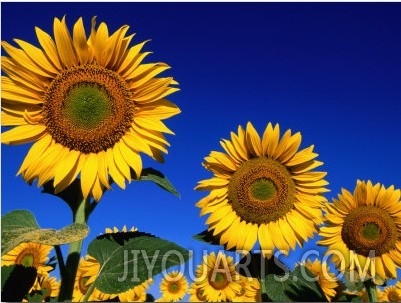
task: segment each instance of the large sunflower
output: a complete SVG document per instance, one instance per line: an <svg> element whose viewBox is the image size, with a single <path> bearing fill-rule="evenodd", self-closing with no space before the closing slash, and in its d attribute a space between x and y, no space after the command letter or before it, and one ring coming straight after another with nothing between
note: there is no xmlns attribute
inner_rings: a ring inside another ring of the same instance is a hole
<svg viewBox="0 0 401 303"><path fill-rule="evenodd" d="M342 193L338 195L338 199L333 199L333 203L327 204L327 225L322 227L319 233L322 238L318 243L328 247L328 251L337 251L331 255L338 266L342 265L344 269L355 270L362 272L367 269L366 274L374 278L384 279L397 277L396 268L401 266L401 211L400 190L393 187L386 188L379 183L373 185L371 181L366 182L358 180L353 194L342 188Z"/></svg>
<svg viewBox="0 0 401 303"><path fill-rule="evenodd" d="M126 36L129 26L123 26L110 35L106 24L102 23L96 29L96 18L92 18L92 30L87 38L81 17L75 24L71 35L64 18L60 19L54 18L54 39L41 29L35 28L40 48L21 40L15 39L19 47L15 47L3 41L2 46L10 57L2 56L2 69L6 74L2 79L2 125L14 127L2 134L2 144L18 144L35 142L26 156L18 172L29 184L38 178L38 187L52 179L57 192L62 191L80 174L83 197L100 199L105 188L110 188L109 175L121 188L125 188L125 180L131 181L131 169L135 172L136 177L140 176L142 168L141 152L159 161L163 161L162 152L167 152L168 143L163 133L173 134L162 121L179 113L180 109L164 98L178 89L172 77L155 77L170 67L163 62L143 64L143 59L151 52L140 52L146 42L129 47L133 35Z"/></svg>
<svg viewBox="0 0 401 303"><path fill-rule="evenodd" d="M219 302L232 301L237 296L242 294L243 286L241 276L236 272L232 257L219 252L216 256L213 251L210 255L204 256L202 264L198 265L195 282L198 286L197 293L200 297L206 298L206 301L213 302Z"/></svg>
<svg viewBox="0 0 401 303"><path fill-rule="evenodd" d="M211 213L206 222L209 226L209 230L213 230L213 235L218 237L221 245L226 244L227 248L250 251L258 239L265 256L271 256L275 247L287 255L290 248L294 249L298 242L299 246L316 232L316 225L322 222L321 208L325 199L321 194L328 191L323 187L329 183L323 179L326 173L322 172L310 171L323 163L313 159L319 155L313 152L313 145L300 151L301 133L291 134L291 130L286 131L281 140L279 125L273 126L269 122L261 138L249 121L245 130L239 125L237 134L231 132L231 140L222 140L221 144L226 153L213 151L205 158L204 167L214 173L213 178L199 182L196 189L201 190L210 190L209 195L199 201L196 205L201 208L201 215Z"/></svg>
<svg viewBox="0 0 401 303"><path fill-rule="evenodd" d="M53 270L53 267L46 264L49 260L48 256L50 252L54 247L52 246L29 242L30 243L22 243L10 251L6 254L2 256L1 261L2 266L18 264L28 267L35 267L37 271L38 276L42 277L48 275L49 271Z"/></svg>
<svg viewBox="0 0 401 303"><path fill-rule="evenodd" d="M162 293L162 297L156 301L159 302L177 302L183 299L187 292L188 288L188 284L187 280L183 274L178 271L173 271L164 276L160 284L160 292Z"/></svg>

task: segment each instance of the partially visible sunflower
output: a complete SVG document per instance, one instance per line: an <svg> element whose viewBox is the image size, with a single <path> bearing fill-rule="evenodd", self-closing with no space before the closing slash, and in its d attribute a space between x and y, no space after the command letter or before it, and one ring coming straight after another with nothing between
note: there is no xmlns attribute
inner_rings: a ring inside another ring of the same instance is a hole
<svg viewBox="0 0 401 303"><path fill-rule="evenodd" d="M84 198L91 197L98 201L106 188L110 188L110 178L122 188L126 188L125 180L131 181L131 169L137 178L141 175L142 165L141 152L158 161L163 162L162 152L167 153L168 142L162 133L173 134L162 121L180 113L180 109L164 98L178 90L176 81L171 77L155 77L170 67L164 63L143 63L144 58L151 52L140 52L147 41L129 47L133 35L126 36L129 26L125 25L109 35L108 26L103 22L96 29L96 17L92 19L91 33L87 38L82 18L75 23L71 35L64 18L54 18L54 38L39 28L35 28L40 47L35 46L22 40L16 39L17 48L3 40L2 47L9 56L2 57L2 69L6 75L2 77L2 110L1 114L2 126L10 126L14 128L3 133L1 141L6 144L19 144L34 142L26 156L18 172L29 184L38 179L38 186L52 180L57 193L62 191L80 175L81 188Z"/></svg>
<svg viewBox="0 0 401 303"><path fill-rule="evenodd" d="M317 278L317 282L325 295L327 300L330 302L336 295L336 290L340 285L334 274L330 270L326 262L321 263L317 258L314 262L308 259L303 265L309 270L311 271L313 275Z"/></svg>
<svg viewBox="0 0 401 303"><path fill-rule="evenodd" d="M206 298L206 301L219 302L231 301L238 295L240 295L243 288L240 275L236 272L232 257L219 252L216 257L214 251L211 254L204 256L202 264L197 266L195 283L197 284L199 293L201 296Z"/></svg>
<svg viewBox="0 0 401 303"><path fill-rule="evenodd" d="M42 302L48 302L50 298L54 298L58 296L59 295L60 287L60 282L57 281L55 277L46 276L44 277L37 277L37 278L33 287L32 288L33 291L41 291L42 295Z"/></svg>
<svg viewBox="0 0 401 303"><path fill-rule="evenodd" d="M188 301L191 302L206 302L206 298L203 293L204 292L200 285L196 283L192 283L189 288L188 291L189 296Z"/></svg>
<svg viewBox="0 0 401 303"><path fill-rule="evenodd" d="M146 293L149 287L153 282L153 281L154 280L150 279L141 284L136 286L129 290L123 293L120 293L118 296L120 302L145 302L147 297L146 298L147 293Z"/></svg>
<svg viewBox="0 0 401 303"><path fill-rule="evenodd" d="M22 243L1 257L2 262L2 266L18 264L28 267L35 267L37 271L38 276L47 276L49 271L53 270L53 266L46 265L49 260L48 256L53 247L52 246L29 242L30 243Z"/></svg>
<svg viewBox="0 0 401 303"><path fill-rule="evenodd" d="M232 302L260 302L262 301L261 296L261 288L259 280L255 278L248 278L241 275L241 277L240 275L241 280L240 282L242 287L240 293L235 296L232 300Z"/></svg>
<svg viewBox="0 0 401 303"><path fill-rule="evenodd" d="M397 284L391 286L385 287L382 291L378 292L378 300L381 302L401 302L401 281L398 281Z"/></svg>
<svg viewBox="0 0 401 303"><path fill-rule="evenodd" d="M183 274L178 271L173 271L164 276L160 284L160 291L162 294L161 298L158 299L157 302L177 302L183 299L183 298L187 292L188 288L188 284L187 280Z"/></svg>
<svg viewBox="0 0 401 303"><path fill-rule="evenodd" d="M314 159L319 155L313 152L313 145L298 152L302 138L299 132L291 135L291 130L287 130L280 140L280 125L273 126L269 122L261 138L249 121L245 130L239 125L237 133L231 132L231 140L222 140L221 145L226 153L213 151L205 158L204 167L214 174L212 178L199 182L195 189L210 191L209 195L200 200L197 205L201 210L200 215L211 214L206 222L214 236L218 237L221 245L226 244L227 249L234 248L239 250L250 251L258 239L265 256L271 257L275 247L287 255L290 248L295 249L296 244L301 245L316 232L317 224L323 223L321 207L326 200L322 193L329 191L324 187L329 183L324 180L325 172L311 171L323 163Z"/></svg>
<svg viewBox="0 0 401 303"><path fill-rule="evenodd" d="M98 274L100 269L99 261L88 255L80 260L75 280L73 294L73 302L81 302L85 296L90 286L95 280ZM89 301L104 301L115 298L118 294L108 294L101 292L96 288L95 288L89 298Z"/></svg>
<svg viewBox="0 0 401 303"><path fill-rule="evenodd" d="M366 273L368 277L372 277L380 280L398 277L395 269L401 267L401 211L400 190L393 187L386 188L379 183L373 185L371 181L366 182L358 180L353 194L342 188L342 193L338 195L338 199L333 199L333 203L327 205L326 226L321 227L319 234L323 238L317 243L328 247L328 251L337 251L333 256L333 260L339 267L342 263L345 270L354 270L361 271L367 269Z"/></svg>

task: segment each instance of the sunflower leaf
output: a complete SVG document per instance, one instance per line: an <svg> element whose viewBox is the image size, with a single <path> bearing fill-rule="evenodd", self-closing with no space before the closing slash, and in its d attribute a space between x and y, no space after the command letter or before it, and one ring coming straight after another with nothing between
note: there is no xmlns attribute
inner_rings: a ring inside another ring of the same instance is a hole
<svg viewBox="0 0 401 303"><path fill-rule="evenodd" d="M1 241L2 255L6 254L21 243L33 242L48 245L59 245L74 242L82 239L86 237L89 231L88 227L84 224L75 223L67 226L59 230L49 229L41 229L37 223L36 219L32 213L26 210L15 210L2 216L1 225Z"/></svg>
<svg viewBox="0 0 401 303"><path fill-rule="evenodd" d="M24 297L32 287L35 281L37 274L36 268L32 267L24 267L23 265L16 264L9 266L1 266L1 298L3 302L21 302Z"/></svg>
<svg viewBox="0 0 401 303"><path fill-rule="evenodd" d="M318 284L315 280L313 274L304 266L299 265L292 272L288 272L284 275L268 274L265 279L266 293L270 300L277 302L287 302L291 301L296 302L306 301L313 302L327 302L326 297Z"/></svg>
<svg viewBox="0 0 401 303"><path fill-rule="evenodd" d="M179 198L180 198L180 194L179 193L168 179L162 173L157 170L150 167L148 168L144 168L139 179L141 181L152 181L163 189L173 194Z"/></svg>
<svg viewBox="0 0 401 303"><path fill-rule="evenodd" d="M142 233L138 233L138 236L132 237L127 237L124 242L120 242L111 234L103 235L98 237L91 242L88 247L88 254L95 258L100 264L100 269L97 277L95 281L95 287L102 292L110 294L123 292L133 287L142 283L165 270L173 266L181 264L185 262L189 259L190 255L189 251L172 242Z"/></svg>

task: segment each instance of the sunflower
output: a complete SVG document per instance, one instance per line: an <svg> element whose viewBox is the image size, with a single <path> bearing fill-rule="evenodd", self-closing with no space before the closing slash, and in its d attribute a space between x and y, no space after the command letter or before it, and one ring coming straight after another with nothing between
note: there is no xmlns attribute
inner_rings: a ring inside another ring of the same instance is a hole
<svg viewBox="0 0 401 303"><path fill-rule="evenodd" d="M54 298L58 296L60 288L60 282L56 281L55 277L46 276L44 277L38 277L35 282L34 286L32 288L33 291L41 291L42 295L42 300L43 302L47 301L51 298Z"/></svg>
<svg viewBox="0 0 401 303"><path fill-rule="evenodd" d="M162 121L180 113L180 109L164 98L179 89L174 86L178 83L171 77L155 77L170 67L164 63L143 63L144 58L151 52L141 52L145 42L129 47L133 35L125 36L129 28L126 24L110 35L106 24L102 23L96 29L96 18L92 18L92 30L87 39L82 18L75 22L71 36L64 17L54 19L54 39L44 31L36 27L36 33L40 47L35 46L22 40L15 39L18 48L4 41L2 45L8 56L2 57L2 69L7 76L2 76L2 125L14 127L2 134L1 142L7 144L21 144L35 141L26 156L18 172L29 184L38 179L38 187L52 179L56 192L62 191L80 175L81 188L84 198L91 197L98 201L106 188L111 188L109 177L121 188L125 188L125 180L131 181L131 169L135 172L136 179L141 175L142 165L141 152L158 161L163 162L162 152L167 153L168 143L163 133L173 134Z"/></svg>
<svg viewBox="0 0 401 303"><path fill-rule="evenodd" d="M211 214L206 222L214 236L218 237L221 245L226 245L227 249L235 248L239 250L250 251L258 239L265 256L271 256L275 247L287 255L290 248L295 249L296 244L300 245L316 232L316 225L322 223L322 217L321 208L325 199L321 194L328 190L323 187L329 183L323 179L326 173L310 170L323 164L313 159L319 155L313 152L313 145L298 152L301 142L301 133L291 134L291 130L286 131L281 140L279 125L268 124L261 138L249 121L245 130L239 125L237 134L231 132L231 140L222 139L221 144L226 153L213 151L205 158L204 167L211 171L214 175L211 179L200 181L195 188L199 190L210 190L209 195L200 200L197 205L201 210L200 215Z"/></svg>
<svg viewBox="0 0 401 303"><path fill-rule="evenodd" d="M327 300L330 302L334 298L336 294L336 290L340 285L335 276L332 272L330 272L329 268L326 262L321 263L317 258L314 262L308 259L302 264L317 278L317 282L325 295Z"/></svg>
<svg viewBox="0 0 401 303"><path fill-rule="evenodd" d="M400 190L391 186L387 189L379 183L373 185L371 181L366 182L358 180L353 194L342 188L342 193L338 195L338 199L333 199L333 203L327 205L327 225L322 227L319 234L323 237L317 244L327 246L329 251L337 251L332 256L337 266L342 266L344 270L363 271L362 279L365 274L369 277L380 280L397 277L396 268L401 266L401 211Z"/></svg>
<svg viewBox="0 0 401 303"><path fill-rule="evenodd" d="M189 296L188 301L191 302L204 302L206 301L206 297L203 294L203 290L200 286L200 285L196 283L192 283L189 288L188 291Z"/></svg>
<svg viewBox="0 0 401 303"><path fill-rule="evenodd" d="M26 267L35 267L37 271L38 276L47 276L49 271L53 270L52 266L46 265L49 260L48 256L53 247L52 246L29 242L30 243L22 243L10 251L2 257L2 266L18 264L22 265Z"/></svg>
<svg viewBox="0 0 401 303"><path fill-rule="evenodd" d="M77 270L77 274L75 280L73 294L73 302L78 302L82 301L92 283L94 282L99 272L100 268L100 263L95 259L88 255L81 259ZM95 287L89 298L89 301L104 301L115 298L118 294L107 294L100 291Z"/></svg>
<svg viewBox="0 0 401 303"><path fill-rule="evenodd" d="M202 264L198 265L196 272L196 278L195 282L199 288L199 295L205 297L206 301L219 302L233 300L236 296L241 294L243 287L241 283L242 281L240 275L236 272L232 257L219 252L216 257L214 251L211 254L204 256Z"/></svg>
<svg viewBox="0 0 401 303"><path fill-rule="evenodd" d="M240 278L240 282L242 287L240 293L235 296L232 300L234 302L260 302L262 301L261 296L261 289L260 282L255 278L248 278L241 275Z"/></svg>
<svg viewBox="0 0 401 303"><path fill-rule="evenodd" d="M400 281L395 285L389 286L384 288L383 291L378 292L378 300L381 302L401 302L401 283Z"/></svg>
<svg viewBox="0 0 401 303"><path fill-rule="evenodd" d="M120 302L145 302L146 300L146 292L151 284L153 283L153 279L149 279L141 284L136 286L129 290L123 293L120 293L118 296Z"/></svg>
<svg viewBox="0 0 401 303"><path fill-rule="evenodd" d="M187 292L188 288L188 284L187 280L183 274L178 271L173 271L164 276L160 284L160 290L162 294L161 298L156 301L161 302L175 302L180 301L184 297Z"/></svg>

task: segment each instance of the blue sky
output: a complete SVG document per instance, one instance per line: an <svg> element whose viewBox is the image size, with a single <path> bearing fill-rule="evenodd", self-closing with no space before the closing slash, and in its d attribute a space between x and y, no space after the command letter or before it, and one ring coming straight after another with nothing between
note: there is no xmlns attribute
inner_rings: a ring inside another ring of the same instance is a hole
<svg viewBox="0 0 401 303"><path fill-rule="evenodd" d="M228 138L230 132L251 121L259 132L263 131L268 122L279 123L282 130L290 129L303 135L302 148L314 144L327 175L331 192L326 195L328 199L337 196L342 186L352 191L358 178L401 188L401 146L400 141L401 85L401 3L396 3L1 3L1 39L8 41L17 38L36 44L35 25L52 34L53 18L66 15L69 28L81 15L88 30L92 16L97 15L98 22L106 22L111 32L125 24L130 25L129 33L136 33L134 44L151 38L145 49L154 53L147 58L149 62L163 61L173 67L164 74L174 76L182 90L169 98L181 108L182 113L166 121L176 135L168 137L171 146L164 165L145 159L145 166L151 166L163 172L181 193L181 200L150 183L131 183L125 191L117 187L105 194L89 221L91 239L109 227L135 226L139 229L172 241L186 248L199 251L213 247L192 239L193 235L205 229L205 217L199 217L199 209L193 205L207 193L193 191L197 182L212 175L200 165L211 150L220 150L219 139ZM1 200L2 214L15 209L28 209L35 214L40 226L48 228L60 228L72 222L68 207L54 197L42 194L36 186L28 186L16 173L30 145L19 146L1 146ZM292 267L297 252L285 261ZM306 248L313 248L315 244L309 243Z"/></svg>

